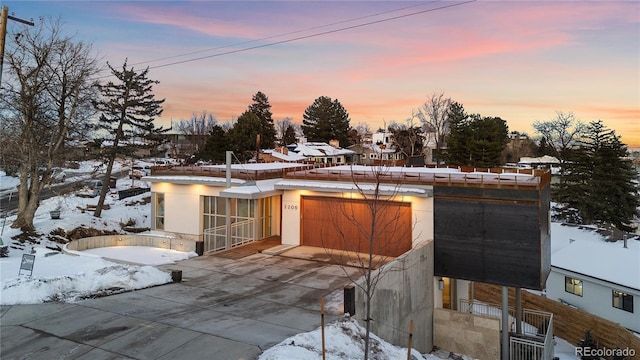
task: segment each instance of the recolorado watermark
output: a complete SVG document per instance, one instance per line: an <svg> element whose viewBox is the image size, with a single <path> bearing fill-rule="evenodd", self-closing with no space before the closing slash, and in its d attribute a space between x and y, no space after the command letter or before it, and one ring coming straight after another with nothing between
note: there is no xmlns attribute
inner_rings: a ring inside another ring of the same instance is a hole
<svg viewBox="0 0 640 360"><path fill-rule="evenodd" d="M617 356L628 357L634 357L636 354L636 350L632 348L619 348L615 349L603 348L579 347L575 347L575 356L584 356L607 357Z"/></svg>

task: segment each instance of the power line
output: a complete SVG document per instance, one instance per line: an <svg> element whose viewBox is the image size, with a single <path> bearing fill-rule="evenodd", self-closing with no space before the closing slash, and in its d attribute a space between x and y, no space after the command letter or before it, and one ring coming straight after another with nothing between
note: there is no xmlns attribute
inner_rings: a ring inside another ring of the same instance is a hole
<svg viewBox="0 0 640 360"><path fill-rule="evenodd" d="M149 69L153 69L171 66L210 58L222 56L247 51L267 47L291 42L330 34L358 28L399 19L416 15L435 11L458 6L474 2L478 0L469 0L460 3L445 5L436 8L419 11L387 18L341 28L293 38L254 46L224 52L185 60L178 61L160 65L149 67Z"/></svg>
<svg viewBox="0 0 640 360"><path fill-rule="evenodd" d="M251 40L215 47L205 49L181 54L160 58L138 62L130 65L139 65L181 57L191 55L232 47L268 40L276 38L324 28L350 22L365 19L412 8L424 6L441 0L432 0L432 1L390 10L340 21L313 27L269 36L258 39Z"/></svg>
<svg viewBox="0 0 640 360"><path fill-rule="evenodd" d="M434 8L409 13L377 20L367 22L360 24L340 28L316 33L263 44L247 47L199 57L177 61L149 67L149 69L154 69L172 66L201 60L211 58L243 52L296 41L325 35L354 29L404 18L417 15L436 11L468 4L478 0L468 0L459 3L449 4ZM165 58L167 59L184 56L184 54ZM299 31L291 32L291 34L296 33L309 30L301 30ZM198 53L211 50L212 49L199 51L193 53ZM244 43L256 42L260 40L253 40ZM97 78L104 78L112 76L108 75ZM283 35L276 35L267 38L272 38ZM316 28L326 27L330 25L324 25ZM360 18L364 18L378 15L371 15ZM352 21L354 19L342 21L345 22ZM233 45L228 45L220 48L225 48ZM151 60L143 63L151 62L156 60Z"/></svg>

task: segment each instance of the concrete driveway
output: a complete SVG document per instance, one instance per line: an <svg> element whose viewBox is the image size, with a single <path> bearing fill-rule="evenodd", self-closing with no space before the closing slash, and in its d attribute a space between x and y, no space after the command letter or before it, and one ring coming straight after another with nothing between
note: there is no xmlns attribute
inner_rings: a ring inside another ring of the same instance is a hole
<svg viewBox="0 0 640 360"><path fill-rule="evenodd" d="M137 291L88 300L73 304L59 303L7 306L0 307L0 359L14 359L85 359L90 360L109 359L255 359L264 350L295 334L312 330L320 326L319 299L333 293L339 300L332 303L342 305L341 289L350 282L344 270L355 276L359 270L311 260L275 255L256 254L236 260L215 256L203 256L162 267L168 270L182 270L183 281ZM341 308L329 309L328 321L340 316Z"/></svg>

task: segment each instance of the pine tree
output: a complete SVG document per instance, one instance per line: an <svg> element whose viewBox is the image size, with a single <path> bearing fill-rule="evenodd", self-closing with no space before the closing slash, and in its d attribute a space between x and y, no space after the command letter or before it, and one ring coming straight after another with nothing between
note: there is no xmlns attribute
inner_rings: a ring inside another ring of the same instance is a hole
<svg viewBox="0 0 640 360"><path fill-rule="evenodd" d="M286 129L283 136L282 142L284 145L288 145L293 144L296 142L296 135L295 128L291 125L286 128Z"/></svg>
<svg viewBox="0 0 640 360"><path fill-rule="evenodd" d="M583 338L577 345L577 347L581 348L583 352L587 349L589 349L589 351L597 350L597 344L594 339L593 339L591 334L591 330L586 330L585 334ZM581 358L583 360L600 360L600 356L590 355L582 355Z"/></svg>
<svg viewBox="0 0 640 360"><path fill-rule="evenodd" d="M466 165L470 166L487 168L500 165L502 161L501 155L508 141L508 129L505 121L498 117L482 117L477 114L467 115L464 110L461 104L453 102L450 107L449 114L450 128L450 132L447 138L447 152L446 159L449 164L461 166Z"/></svg>
<svg viewBox="0 0 640 360"><path fill-rule="evenodd" d="M137 73L133 68L128 69L126 59L121 70L117 70L108 64L112 74L116 78L116 82L110 81L106 84L97 86L102 97L93 104L101 114L99 120L99 127L104 130L110 136L111 146L107 156L108 164L103 183L107 184L111 175L115 160L121 151L121 146L133 139L148 139L157 136L169 130L161 127L155 127L154 119L162 114L162 104L165 100L156 100L153 91L153 86L159 82L148 79L149 68ZM94 216L100 217L108 187L103 185Z"/></svg>
<svg viewBox="0 0 640 360"><path fill-rule="evenodd" d="M587 125L583 138L579 143L579 148L570 153L560 184L554 190L554 200L559 204L556 208L557 218L570 222L587 224L596 223L608 226L612 225L623 231L632 231L631 221L637 213L637 208L640 204L634 180L637 176L633 169L630 161L625 159L627 148L613 130L608 129L599 121L595 121Z"/></svg>
<svg viewBox="0 0 640 360"><path fill-rule="evenodd" d="M220 163L224 162L226 158L226 151L230 149L230 146L227 134L222 127L218 125L214 125L210 132L205 145L201 151L196 155L196 159L201 160L205 160Z"/></svg>
<svg viewBox="0 0 640 360"><path fill-rule="evenodd" d="M470 158L470 150L468 147L471 141L471 133L469 125L468 125L470 117L466 113L462 104L454 102L450 105L448 118L450 123L448 136L446 141L447 145L447 151L445 155L445 158L448 163L452 165L462 165L467 164Z"/></svg>
<svg viewBox="0 0 640 360"><path fill-rule="evenodd" d="M228 140L232 150L237 158L241 161L246 161L250 159L254 156L257 146L257 138L260 129L261 121L256 114L251 111L247 110L237 119L237 121L227 134Z"/></svg>
<svg viewBox="0 0 640 360"><path fill-rule="evenodd" d="M350 145L349 141L350 119L347 111L337 99L333 101L330 97L322 96L313 101L315 102L304 111L302 129L306 137L311 141L328 142L334 139L339 140L340 147Z"/></svg>
<svg viewBox="0 0 640 360"><path fill-rule="evenodd" d="M276 137L276 132L273 119L272 120L271 106L269 103L268 97L262 92L258 91L252 98L253 104L248 107L248 111L253 112L260 120L259 134L261 135L261 140L260 147L264 149L274 148Z"/></svg>

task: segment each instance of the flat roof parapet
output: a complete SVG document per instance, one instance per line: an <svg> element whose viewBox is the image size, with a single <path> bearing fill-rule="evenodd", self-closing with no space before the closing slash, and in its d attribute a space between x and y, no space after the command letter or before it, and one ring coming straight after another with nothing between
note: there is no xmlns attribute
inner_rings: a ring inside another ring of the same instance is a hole
<svg viewBox="0 0 640 360"><path fill-rule="evenodd" d="M548 170L541 170L509 168L498 168L484 169L468 167L456 168L398 167L389 167L356 165L352 166L344 165L332 167L314 168L286 172L284 178L289 179L352 182L373 182L403 184L450 186L463 186L501 188L519 188L542 189L550 183L552 173Z"/></svg>

